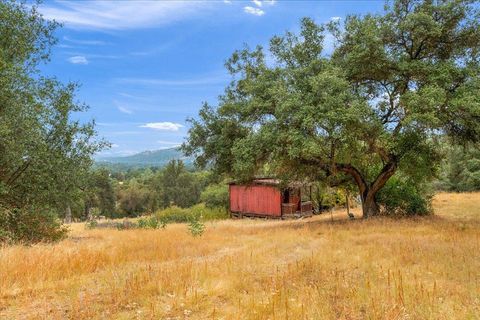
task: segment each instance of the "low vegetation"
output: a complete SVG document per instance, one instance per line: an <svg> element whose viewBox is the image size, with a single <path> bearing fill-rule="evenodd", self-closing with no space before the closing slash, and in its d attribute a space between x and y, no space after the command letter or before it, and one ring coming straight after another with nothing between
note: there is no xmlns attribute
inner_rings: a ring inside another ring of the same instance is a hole
<svg viewBox="0 0 480 320"><path fill-rule="evenodd" d="M411 219L377 219L348 221L344 210L299 221L228 220L207 223L202 237L193 237L184 224L173 224L162 230L145 230L85 229L83 224L73 224L70 236L55 245L11 246L0 248L0 318L14 319L289 319L475 319L480 313L479 259L476 253L480 251L480 193L455 194L443 193L433 198L435 216ZM353 209L355 215L361 212L358 207Z"/></svg>

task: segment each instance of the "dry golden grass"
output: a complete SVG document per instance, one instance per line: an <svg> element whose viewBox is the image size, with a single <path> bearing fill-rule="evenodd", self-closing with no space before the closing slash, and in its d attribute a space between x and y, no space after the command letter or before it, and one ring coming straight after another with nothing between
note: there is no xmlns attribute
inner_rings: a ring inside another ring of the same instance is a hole
<svg viewBox="0 0 480 320"><path fill-rule="evenodd" d="M74 225L70 238L56 245L17 246L0 248L0 318L11 319L480 319L480 193L465 194L438 194L435 200L436 217L397 220L383 219L346 221L344 211L300 221L225 221L208 224L205 234L199 238L192 238L185 225L172 225L163 230L85 230L82 224Z"/></svg>

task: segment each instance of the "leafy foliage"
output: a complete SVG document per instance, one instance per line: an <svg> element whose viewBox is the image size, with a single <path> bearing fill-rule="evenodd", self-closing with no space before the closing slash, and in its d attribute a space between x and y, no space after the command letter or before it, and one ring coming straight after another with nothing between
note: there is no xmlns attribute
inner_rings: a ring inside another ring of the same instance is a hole
<svg viewBox="0 0 480 320"><path fill-rule="evenodd" d="M229 195L228 186L224 183L222 184L214 184L208 185L205 189L201 194L200 199L208 208L212 208L219 207L223 208L228 209L229 205Z"/></svg>
<svg viewBox="0 0 480 320"><path fill-rule="evenodd" d="M180 160L172 160L164 169L154 171L149 169L135 170L127 177L122 177L122 181L118 184L117 190L118 214L128 216L136 216L141 214L154 212L160 208L164 208L173 205L184 207L189 207L200 202L200 195L207 183L207 174L204 172L189 172Z"/></svg>
<svg viewBox="0 0 480 320"><path fill-rule="evenodd" d="M106 146L105 142L97 140L93 122L83 123L69 119L72 113L86 111L86 106L76 102L74 97L77 87L74 83L63 84L54 78L43 77L38 67L49 60L51 46L57 41L53 34L59 24L43 19L36 6L27 5L22 2L0 1L0 177L0 206L9 217L12 213L19 226L24 225L19 219L24 219L32 224L27 236L21 229L6 229L2 232L14 230L20 235L12 235L12 239L22 239L33 241L40 239L58 239L63 230L53 217L81 197L80 187L84 186L92 163L91 156ZM34 209L40 210L35 218ZM39 229L36 237L34 227Z"/></svg>
<svg viewBox="0 0 480 320"><path fill-rule="evenodd" d="M423 186L412 182L407 179L396 176L389 180L383 189L378 193L378 200L387 215L398 216L427 215L432 212L431 205L431 198L432 196L427 189Z"/></svg>
<svg viewBox="0 0 480 320"><path fill-rule="evenodd" d="M193 216L191 220L189 221L188 226L189 232L195 237L200 236L204 233L205 229L205 225L204 224L198 217L194 216Z"/></svg>
<svg viewBox="0 0 480 320"><path fill-rule="evenodd" d="M203 204L199 204L189 208L181 208L176 206L172 206L157 212L155 215L159 221L162 221L166 223L185 223L189 222L193 219L200 219L204 221L216 220L221 219L225 219L229 217L229 215L224 209L220 208L208 208Z"/></svg>
<svg viewBox="0 0 480 320"><path fill-rule="evenodd" d="M441 158L439 152L439 137L444 135L466 143L480 141L480 10L470 1L422 1L396 0L383 15L348 16L343 26L333 22L326 27L336 37L336 48L331 58L322 54L325 27L307 18L302 20L299 34L289 33L271 38L269 50L274 62L267 62L263 48L258 46L254 49L245 48L234 53L225 65L234 78L216 108L204 103L197 119L192 119L188 142L183 145L185 152L196 157L196 164L202 167L211 166L219 173L230 174L241 180L249 180L260 172L268 171L284 179L316 179L333 176L356 184L361 198L364 217L378 214L377 194L399 170L416 183L426 181L434 176Z"/></svg>
<svg viewBox="0 0 480 320"><path fill-rule="evenodd" d="M52 242L60 240L64 238L69 230L66 227L62 226L55 213L52 209L37 207L24 207L22 208L17 208L0 210L0 242L13 243L22 243L29 244L41 242Z"/></svg>
<svg viewBox="0 0 480 320"><path fill-rule="evenodd" d="M440 178L435 185L438 189L449 191L455 191L460 192L480 190L480 149L477 147L453 146L447 146L447 156L441 168L441 173Z"/></svg>

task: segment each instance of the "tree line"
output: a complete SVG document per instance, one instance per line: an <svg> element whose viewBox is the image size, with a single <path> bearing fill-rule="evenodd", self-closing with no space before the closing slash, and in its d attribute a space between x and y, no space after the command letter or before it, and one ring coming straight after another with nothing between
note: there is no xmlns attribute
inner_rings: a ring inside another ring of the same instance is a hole
<svg viewBox="0 0 480 320"><path fill-rule="evenodd" d="M228 194L227 184L207 171L188 170L181 160L172 160L163 168L153 168L135 169L111 173L106 169L101 167L91 171L91 183L83 198L79 198L73 211L73 217L82 220L87 219L92 212L96 216L100 215L109 218L133 217L153 213L157 210L172 206L187 208L202 202L211 207L222 207L226 209Z"/></svg>

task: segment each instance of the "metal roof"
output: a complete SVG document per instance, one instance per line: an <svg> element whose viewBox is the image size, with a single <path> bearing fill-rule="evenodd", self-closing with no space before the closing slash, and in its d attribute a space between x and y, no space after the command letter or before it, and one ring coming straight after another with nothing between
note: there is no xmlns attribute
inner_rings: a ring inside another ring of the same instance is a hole
<svg viewBox="0 0 480 320"><path fill-rule="evenodd" d="M242 183L238 183L234 181L229 183L230 184L234 185L249 184L256 184L274 186L278 186L282 185L282 181L278 179L274 178L257 178L250 181L251 182ZM310 185L307 183L303 183L299 181L293 181L286 184L286 187L301 187L305 185Z"/></svg>

